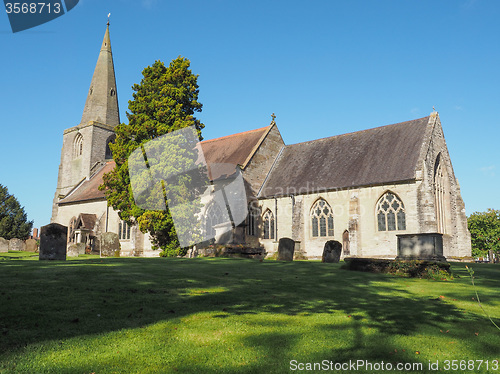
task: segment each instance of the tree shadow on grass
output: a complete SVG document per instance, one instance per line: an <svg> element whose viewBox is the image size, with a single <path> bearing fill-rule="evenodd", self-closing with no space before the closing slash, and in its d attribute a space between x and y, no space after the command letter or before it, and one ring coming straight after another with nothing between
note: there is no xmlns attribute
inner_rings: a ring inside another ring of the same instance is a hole
<svg viewBox="0 0 500 374"><path fill-rule="evenodd" d="M384 275L343 271L336 265L307 262L286 263L228 259L106 259L47 263L12 261L0 264L1 303L0 308L0 352L7 352L4 357L16 355L30 344L147 326L160 321L175 321L199 312L216 312L215 318L225 318L230 315L257 316L261 315L310 316L321 314L338 314L350 323L320 326L322 330L337 334L349 332L352 336L352 346L339 348L323 349L298 359L307 360L322 359L348 360L361 351L365 354L364 359L390 357L392 335L411 335L425 329L438 332L443 323L471 324L470 328L479 322L477 318L465 317L462 311L438 298L421 297L394 285L399 279ZM237 370L243 373L289 371L282 366L290 350L301 338L301 333L258 332L259 326L266 325L263 318L255 331L244 338L243 345L250 347L260 347L268 356ZM498 345L479 340L471 345L471 354L482 355L485 349L493 354ZM182 370L194 370L199 366L200 372L211 373L216 369L191 361ZM466 339L471 331L455 332L456 339ZM379 336L366 335L366 329L377 331ZM233 373L230 362L224 371ZM400 353L400 360L410 358ZM363 349L370 345L375 346L369 350Z"/></svg>

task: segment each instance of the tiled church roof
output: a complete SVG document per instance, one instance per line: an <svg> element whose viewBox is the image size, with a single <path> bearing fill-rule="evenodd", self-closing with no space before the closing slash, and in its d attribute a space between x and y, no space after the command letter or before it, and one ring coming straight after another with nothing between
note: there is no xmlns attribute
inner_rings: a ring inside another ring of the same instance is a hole
<svg viewBox="0 0 500 374"><path fill-rule="evenodd" d="M254 152L270 127L268 126L262 128L200 142L201 144L207 164L229 164L227 169L219 166L210 170L212 179L216 179L220 177L224 174L230 174L234 173L234 165L244 165L247 160ZM111 171L115 166L115 161L109 161L101 170L88 180L84 182L65 198L58 203L62 205L95 200L105 200L104 191L99 191L98 188L103 182L103 175Z"/></svg>
<svg viewBox="0 0 500 374"><path fill-rule="evenodd" d="M278 159L260 193L259 197L268 197L299 194L336 189L382 184L411 180L415 178L416 166L429 117L342 135L286 146Z"/></svg>
<svg viewBox="0 0 500 374"><path fill-rule="evenodd" d="M249 157L253 154L264 136L271 127L267 126L259 129L244 132L201 142L202 148L206 163L209 167L210 178L212 180L218 179L224 175L230 175L234 173L234 169L236 165L244 166ZM209 166L214 164L219 164L214 168ZM226 166L220 164L227 164Z"/></svg>
<svg viewBox="0 0 500 374"><path fill-rule="evenodd" d="M108 161L103 168L99 171L92 177L88 180L85 181L71 193L69 195L59 202L60 205L73 203L80 202L96 200L105 200L104 192L97 189L103 182L103 175L111 171L115 166L115 161Z"/></svg>

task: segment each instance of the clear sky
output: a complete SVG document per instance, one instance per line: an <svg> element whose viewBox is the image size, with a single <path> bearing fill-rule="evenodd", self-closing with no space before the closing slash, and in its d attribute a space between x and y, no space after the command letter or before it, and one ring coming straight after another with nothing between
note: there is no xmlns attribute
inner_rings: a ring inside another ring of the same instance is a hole
<svg viewBox="0 0 500 374"><path fill-rule="evenodd" d="M202 135L207 139L267 126L273 112L285 143L290 144L420 118L430 114L434 105L439 113L456 175L459 181L468 214L490 208L500 209L499 187L500 183L500 0L368 0L346 1L328 0L294 1L193 0L189 1L152 0L81 0L75 8L63 16L36 28L12 34L5 11L0 17L1 58L0 121L0 181L17 197L36 227L49 223L59 164L63 130L79 123L106 26L107 14L111 12L110 34L115 66L121 121L126 122L126 111L132 95L131 85L140 82L142 69L160 59L167 64L179 55L190 59L193 72L199 74L200 100L205 107L199 117L206 126Z"/></svg>

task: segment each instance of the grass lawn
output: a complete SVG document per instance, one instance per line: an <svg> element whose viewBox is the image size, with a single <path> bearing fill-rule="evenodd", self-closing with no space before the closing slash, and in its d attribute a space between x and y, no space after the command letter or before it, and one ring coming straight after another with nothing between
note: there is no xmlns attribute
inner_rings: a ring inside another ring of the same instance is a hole
<svg viewBox="0 0 500 374"><path fill-rule="evenodd" d="M321 372L301 370L297 363L319 363L325 360L340 364L363 359L373 364L415 363L423 365L423 369L412 372L435 372L428 369L429 362L439 361L439 372L500 373L492 361L500 359L500 331L493 326L479 307L464 264L451 265L456 277L452 282L401 278L389 275L354 272L339 269L341 265L307 261L291 263L237 259L101 258L86 256L64 262L37 261L33 254L8 253L0 255L0 373L260 373ZM500 325L500 265L472 264L476 277L475 281L483 306L496 323ZM489 360L489 372L476 361L473 370L445 370L446 360L474 360ZM334 370L329 372L381 372L360 367L360 371Z"/></svg>

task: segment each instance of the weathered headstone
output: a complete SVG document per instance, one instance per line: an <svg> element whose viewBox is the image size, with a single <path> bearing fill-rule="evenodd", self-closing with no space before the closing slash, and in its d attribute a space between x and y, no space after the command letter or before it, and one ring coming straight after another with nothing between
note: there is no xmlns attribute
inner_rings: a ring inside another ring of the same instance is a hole
<svg viewBox="0 0 500 374"><path fill-rule="evenodd" d="M74 244L70 244L67 248L67 256L70 257L77 257L81 254L85 254L85 244L83 243L72 243Z"/></svg>
<svg viewBox="0 0 500 374"><path fill-rule="evenodd" d="M37 241L34 239L27 239L26 242L26 251L31 252L38 252L38 248Z"/></svg>
<svg viewBox="0 0 500 374"><path fill-rule="evenodd" d="M1 237L0 238L0 253L7 253L9 248L9 241Z"/></svg>
<svg viewBox="0 0 500 374"><path fill-rule="evenodd" d="M66 260L67 231L67 227L56 223L52 223L42 227L40 231L40 237L39 260Z"/></svg>
<svg viewBox="0 0 500 374"><path fill-rule="evenodd" d="M99 237L100 251L100 257L120 257L120 244L118 234L109 232L101 234Z"/></svg>
<svg viewBox="0 0 500 374"><path fill-rule="evenodd" d="M284 237L279 239L278 250L278 255L277 260L284 261L293 261L293 258L295 246L295 241L289 238Z"/></svg>
<svg viewBox="0 0 500 374"><path fill-rule="evenodd" d="M329 263L338 263L340 260L341 255L342 251L342 245L340 242L333 240L326 242L324 248L322 256L322 262Z"/></svg>
<svg viewBox="0 0 500 374"><path fill-rule="evenodd" d="M24 241L20 239L14 238L9 241L9 250L12 251L25 251L26 249L26 245Z"/></svg>

